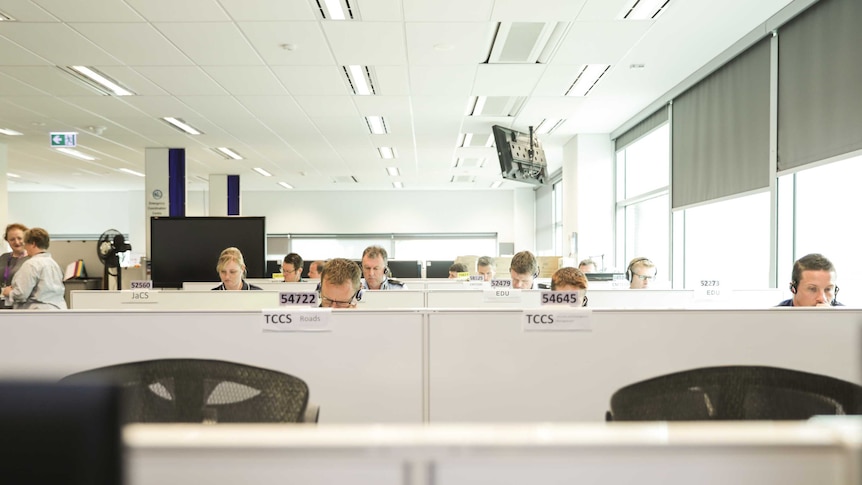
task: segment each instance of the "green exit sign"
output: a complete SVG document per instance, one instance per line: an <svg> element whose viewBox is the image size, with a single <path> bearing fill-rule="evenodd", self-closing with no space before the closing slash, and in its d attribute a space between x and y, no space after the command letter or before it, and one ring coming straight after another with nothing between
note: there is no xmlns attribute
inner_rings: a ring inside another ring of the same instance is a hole
<svg viewBox="0 0 862 485"><path fill-rule="evenodd" d="M50 147L76 147L77 132L51 132L50 135Z"/></svg>

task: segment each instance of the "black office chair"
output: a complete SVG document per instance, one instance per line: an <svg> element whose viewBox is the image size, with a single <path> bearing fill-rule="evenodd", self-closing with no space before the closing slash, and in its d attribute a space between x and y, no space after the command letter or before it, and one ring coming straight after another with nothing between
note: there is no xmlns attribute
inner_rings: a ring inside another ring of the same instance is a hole
<svg viewBox="0 0 862 485"><path fill-rule="evenodd" d="M646 421L723 420L802 420L818 415L862 414L862 386L827 376L788 369L760 366L725 366L693 369L661 376L631 384L616 391L611 398L610 409L605 416L608 421Z"/></svg>
<svg viewBox="0 0 862 485"><path fill-rule="evenodd" d="M79 383L97 381L119 384L123 390L123 422L167 423L172 422L294 422L317 421L317 409L310 413L308 408L309 388L303 380L282 372L227 361L196 359L158 359L146 361L126 363L93 369L70 375L60 381L66 383Z"/></svg>

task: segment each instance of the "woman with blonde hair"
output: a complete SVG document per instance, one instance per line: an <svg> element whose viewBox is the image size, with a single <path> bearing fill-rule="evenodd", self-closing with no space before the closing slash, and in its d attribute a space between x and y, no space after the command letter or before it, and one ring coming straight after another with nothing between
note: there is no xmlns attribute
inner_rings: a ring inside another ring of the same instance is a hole
<svg viewBox="0 0 862 485"><path fill-rule="evenodd" d="M249 290L261 290L262 288L250 284L243 279L246 271L246 266L240 250L234 247L229 247L222 251L217 264L217 268L222 284L212 290L226 290L230 291Z"/></svg>

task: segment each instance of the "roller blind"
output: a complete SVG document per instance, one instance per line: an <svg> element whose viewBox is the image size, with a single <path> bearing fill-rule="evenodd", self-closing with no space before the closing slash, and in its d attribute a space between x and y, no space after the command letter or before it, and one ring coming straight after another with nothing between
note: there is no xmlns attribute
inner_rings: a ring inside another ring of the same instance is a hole
<svg viewBox="0 0 862 485"><path fill-rule="evenodd" d="M765 38L748 49L678 97L673 101L672 146L672 206L675 208L763 188L769 186L769 86L770 58L769 39Z"/></svg>
<svg viewBox="0 0 862 485"><path fill-rule="evenodd" d="M666 106L658 110L636 125L621 135L614 141L615 145L615 151L618 151L640 138L661 125L668 120L668 111Z"/></svg>
<svg viewBox="0 0 862 485"><path fill-rule="evenodd" d="M779 29L778 98L778 170L784 170L845 153L862 149L862 27L862 0L822 0Z"/></svg>

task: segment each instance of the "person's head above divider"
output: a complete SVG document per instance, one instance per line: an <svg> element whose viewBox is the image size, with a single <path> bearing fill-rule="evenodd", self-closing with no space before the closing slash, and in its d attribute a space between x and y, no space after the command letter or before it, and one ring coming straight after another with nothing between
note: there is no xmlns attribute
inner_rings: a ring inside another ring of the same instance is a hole
<svg viewBox="0 0 862 485"><path fill-rule="evenodd" d="M297 282L301 281L301 276L303 268L303 259L298 253L289 253L284 257L282 265L282 271L285 282Z"/></svg>
<svg viewBox="0 0 862 485"><path fill-rule="evenodd" d="M361 281L362 288L372 290L383 290L406 289L406 285L390 276L388 265L388 255L386 250L380 246L373 245L366 248L363 252L361 262L361 269L364 277Z"/></svg>
<svg viewBox="0 0 862 485"><path fill-rule="evenodd" d="M212 290L227 290L232 291L237 290L262 290L258 286L250 284L243 279L246 269L243 256L239 249L234 247L230 247L223 250L220 255L216 268L222 283Z"/></svg>
<svg viewBox="0 0 862 485"><path fill-rule="evenodd" d="M335 258L326 262L320 275L320 306L331 308L355 308L360 295L361 287L360 280L361 270L355 262L344 258Z"/></svg>
<svg viewBox="0 0 862 485"><path fill-rule="evenodd" d="M535 279L539 274L538 262L535 256L530 251L521 251L513 256L510 265L510 274L512 281L512 287L516 289L531 289L535 287Z"/></svg>
<svg viewBox="0 0 862 485"><path fill-rule="evenodd" d="M806 307L817 306L844 306L837 301L838 287L836 283L836 270L831 261L819 253L814 253L803 256L795 262L792 269L790 288L793 297L780 303L778 306Z"/></svg>
<svg viewBox="0 0 862 485"><path fill-rule="evenodd" d="M650 282L655 280L657 273L657 269L654 263L646 257L636 257L631 260L626 271L626 277L630 282L630 289L644 289L649 287Z"/></svg>
<svg viewBox="0 0 862 485"><path fill-rule="evenodd" d="M575 291L584 293L582 306L587 306L587 299L585 293L588 286L588 282L584 273L579 269L571 267L563 267L554 272L551 278L551 291Z"/></svg>
<svg viewBox="0 0 862 485"><path fill-rule="evenodd" d="M319 279L325 263L324 261L314 261L309 265L308 278L311 279Z"/></svg>
<svg viewBox="0 0 862 485"><path fill-rule="evenodd" d="M483 276L484 281L489 281L493 279L495 275L496 270L496 266L494 261L492 257L486 256L482 256L477 259L476 270L478 274Z"/></svg>
<svg viewBox="0 0 862 485"><path fill-rule="evenodd" d="M449 266L448 272L449 274L448 279L454 279L458 278L458 273L464 273L468 272L467 266L464 263L456 262Z"/></svg>

